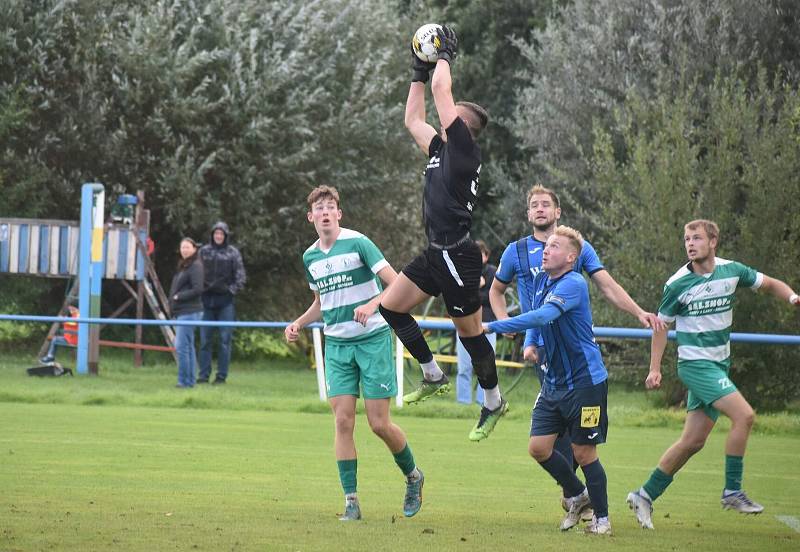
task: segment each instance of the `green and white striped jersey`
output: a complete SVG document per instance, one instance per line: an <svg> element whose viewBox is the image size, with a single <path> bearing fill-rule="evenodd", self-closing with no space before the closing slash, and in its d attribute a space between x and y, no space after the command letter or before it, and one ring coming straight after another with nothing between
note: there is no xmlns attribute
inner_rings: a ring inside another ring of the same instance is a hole
<svg viewBox="0 0 800 552"><path fill-rule="evenodd" d="M689 270L689 264L685 265L670 278L665 285L658 316L665 322L676 321L676 327L679 363L689 362L702 364L711 363L727 369L730 364L730 328L732 324L733 302L736 289L740 285L754 289L760 287L763 281L763 274L738 262L715 257L715 269L709 274L700 275Z"/></svg>
<svg viewBox="0 0 800 552"><path fill-rule="evenodd" d="M339 237L329 251L322 251L319 239L304 252L303 261L310 288L319 293L326 337L334 341L349 341L370 338L390 329L383 318L376 310L364 327L354 320L354 308L368 302L382 291L380 279L375 275L388 264L382 253L372 241L361 233L341 227Z"/></svg>

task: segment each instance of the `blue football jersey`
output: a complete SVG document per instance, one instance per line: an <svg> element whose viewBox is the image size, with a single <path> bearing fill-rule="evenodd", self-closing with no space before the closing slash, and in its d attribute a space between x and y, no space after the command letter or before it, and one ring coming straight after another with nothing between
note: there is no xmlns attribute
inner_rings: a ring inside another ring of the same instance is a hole
<svg viewBox="0 0 800 552"><path fill-rule="evenodd" d="M538 329L544 342L547 364L545 378L546 385L559 389L569 389L590 387L606 380L608 376L600 351L593 334L593 323L588 285L581 274L573 271L567 273L555 280L550 280L547 274L543 272L539 273L534 281L534 310L539 309L546 305L554 306L561 311L561 315Z"/></svg>
<svg viewBox="0 0 800 552"><path fill-rule="evenodd" d="M501 257L495 278L506 284L510 284L516 277L518 296L522 313L531 310L533 303L533 291L534 279L542 270L542 260L545 243L538 240L531 236L509 243ZM581 253L576 261L573 269L578 273L585 272L590 276L604 268L594 248L588 241L584 240ZM540 347L543 343L538 336L533 339Z"/></svg>

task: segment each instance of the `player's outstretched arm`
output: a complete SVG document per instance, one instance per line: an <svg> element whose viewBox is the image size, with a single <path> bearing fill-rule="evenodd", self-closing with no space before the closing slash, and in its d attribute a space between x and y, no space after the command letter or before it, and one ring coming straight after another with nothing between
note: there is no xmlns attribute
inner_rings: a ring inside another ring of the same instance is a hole
<svg viewBox="0 0 800 552"><path fill-rule="evenodd" d="M545 303L542 307L504 320L500 320L489 322L486 326L489 331L499 333L520 332L532 328L543 326L555 320L563 314L563 311L551 303Z"/></svg>
<svg viewBox="0 0 800 552"><path fill-rule="evenodd" d="M426 156L429 155L429 147L432 139L437 134L435 129L425 121L425 86L423 82L416 81L411 83L406 104L405 117L405 125L417 144Z"/></svg>
<svg viewBox="0 0 800 552"><path fill-rule="evenodd" d="M666 346L667 342L667 327L662 323L662 328L658 329L654 329L651 341L651 352L649 372L645 382L646 389L652 389L660 387L662 377L661 370L661 364Z"/></svg>
<svg viewBox="0 0 800 552"><path fill-rule="evenodd" d="M441 45L438 51L438 60L433 75L431 87L435 105L442 127L446 129L454 122L458 115L452 93L452 87L451 64L457 56L457 38L453 30L445 26L438 33Z"/></svg>
<svg viewBox="0 0 800 552"><path fill-rule="evenodd" d="M614 306L621 311L626 312L637 318L645 328L658 329L664 329L665 325L656 314L645 311L634 301L623 287L604 269L594 273L591 277L606 299Z"/></svg>
<svg viewBox="0 0 800 552"><path fill-rule="evenodd" d="M761 288L782 300L787 301L796 306L800 307L800 298L788 284L780 280L764 275Z"/></svg>
<svg viewBox="0 0 800 552"><path fill-rule="evenodd" d="M314 300L307 310L297 319L285 328L285 337L288 342L293 342L298 339L300 330L307 325L321 318L321 305L319 293L315 291L314 294Z"/></svg>

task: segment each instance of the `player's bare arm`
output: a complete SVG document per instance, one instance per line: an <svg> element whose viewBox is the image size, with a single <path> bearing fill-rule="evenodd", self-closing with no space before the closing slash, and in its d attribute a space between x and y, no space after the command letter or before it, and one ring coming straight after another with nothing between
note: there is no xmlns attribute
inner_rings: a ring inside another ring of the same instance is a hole
<svg viewBox="0 0 800 552"><path fill-rule="evenodd" d="M658 329L664 329L665 325L655 314L645 311L635 302L621 285L605 270L600 270L591 276L592 281L596 284L606 299L614 306L621 311L626 312L637 318L645 328Z"/></svg>
<svg viewBox="0 0 800 552"><path fill-rule="evenodd" d="M454 30L444 26L439 32L439 37L441 44L438 53L439 57L433 75L431 88L435 104L441 125L445 129L449 128L458 115L452 93L452 79L450 65L457 55L457 40Z"/></svg>
<svg viewBox="0 0 800 552"><path fill-rule="evenodd" d="M313 322L321 319L321 306L319 292L314 292L314 300L307 310L293 322L286 327L285 332L285 337L288 342L293 342L298 339L300 330L307 325Z"/></svg>
<svg viewBox="0 0 800 552"><path fill-rule="evenodd" d="M354 320L365 326L367 321L376 311L387 289L393 283L397 277L396 271L390 266L386 266L377 273L377 274L385 286L383 291L368 302L355 308L354 311Z"/></svg>
<svg viewBox="0 0 800 552"><path fill-rule="evenodd" d="M410 86L409 92L406 104L405 117L405 125L419 147L425 155L428 155L430 143L433 138L437 133L435 129L425 121L425 86L423 82L412 82Z"/></svg>
<svg viewBox="0 0 800 552"><path fill-rule="evenodd" d="M495 278L492 283L489 293L489 299L493 314L495 315L496 319L500 320L508 318L506 299L504 295L508 285Z"/></svg>
<svg viewBox="0 0 800 552"><path fill-rule="evenodd" d="M439 60L433 75L432 84L432 92L439 119L443 128L447 129L454 122L458 115L452 93L452 81L449 63L443 60Z"/></svg>
<svg viewBox="0 0 800 552"><path fill-rule="evenodd" d="M649 373L646 379L645 384L647 389L654 389L660 387L662 377L661 370L661 364L666 346L668 333L666 325L662 322L662 327L654 329L651 341L651 353Z"/></svg>
<svg viewBox="0 0 800 552"><path fill-rule="evenodd" d="M795 306L800 307L800 298L788 284L780 280L764 275L761 289L765 290L780 299L789 302Z"/></svg>
<svg viewBox="0 0 800 552"><path fill-rule="evenodd" d="M508 284L501 282L496 278L492 282L489 293L490 306L497 320L503 320L508 318L507 305L505 297L505 292L508 287ZM534 346L532 356L529 352L527 359L533 358L532 362L535 362L536 353ZM514 334L503 334L503 336L513 340Z"/></svg>

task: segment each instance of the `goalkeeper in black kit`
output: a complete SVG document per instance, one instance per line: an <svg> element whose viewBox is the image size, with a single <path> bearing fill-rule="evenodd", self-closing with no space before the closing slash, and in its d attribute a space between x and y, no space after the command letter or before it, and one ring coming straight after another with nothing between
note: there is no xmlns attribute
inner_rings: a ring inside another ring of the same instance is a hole
<svg viewBox="0 0 800 552"><path fill-rule="evenodd" d="M481 106L468 102L454 102L452 94L451 66L457 55L457 36L451 28L443 27L438 32L438 60L435 64L422 61L412 52L412 80L406 105L405 125L428 160L424 175L423 216L428 247L407 265L386 292L380 306L380 312L415 359L420 363L423 373L422 386L404 397L405 403L412 404L450 391L449 380L437 364L419 326L409 313L416 306L432 296L442 295L448 312L471 359L485 397L479 420L469 435L470 440L479 441L488 437L498 421L509 409L500 392L493 348L482 331L479 287L482 268L481 251L470 236L472 214L477 202L479 177L481 169L481 152L475 140L488 123L488 115ZM425 120L425 86L432 71L431 90L442 128L440 133Z"/></svg>

